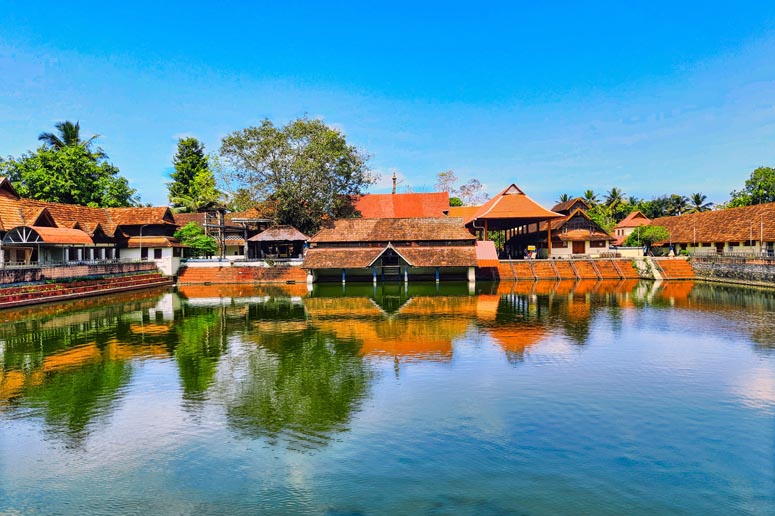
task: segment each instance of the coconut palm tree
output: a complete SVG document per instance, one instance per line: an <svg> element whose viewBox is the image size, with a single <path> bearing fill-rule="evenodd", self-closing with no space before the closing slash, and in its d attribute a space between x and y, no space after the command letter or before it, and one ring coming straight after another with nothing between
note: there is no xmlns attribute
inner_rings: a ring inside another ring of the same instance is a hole
<svg viewBox="0 0 775 516"><path fill-rule="evenodd" d="M684 196L676 194L671 194L668 200L667 207L668 215L672 216L681 215L687 212L689 208L689 199Z"/></svg>
<svg viewBox="0 0 775 516"><path fill-rule="evenodd" d="M613 210L617 208L621 203L625 202L624 193L622 190L614 186L606 195L605 202L606 206Z"/></svg>
<svg viewBox="0 0 775 516"><path fill-rule="evenodd" d="M59 134L47 132L39 133L38 140L44 142L44 144L56 150L62 149L66 147L79 146L90 151L91 144L101 135L95 134L85 140L80 140L80 127L79 122L73 123L69 121L65 121L54 124ZM93 153L96 157L103 158L107 157L101 148L97 148Z"/></svg>
<svg viewBox="0 0 775 516"><path fill-rule="evenodd" d="M710 202L705 202L708 197L700 192L689 195L689 201L692 205L689 211L692 213L709 211L712 207L714 203Z"/></svg>
<svg viewBox="0 0 775 516"><path fill-rule="evenodd" d="M597 193L596 195L593 190L589 189L583 193L583 197L586 202L591 206L593 206L598 203Z"/></svg>
<svg viewBox="0 0 775 516"><path fill-rule="evenodd" d="M556 202L557 204L564 203L570 200L571 198L569 194L565 193L562 193L559 198Z"/></svg>

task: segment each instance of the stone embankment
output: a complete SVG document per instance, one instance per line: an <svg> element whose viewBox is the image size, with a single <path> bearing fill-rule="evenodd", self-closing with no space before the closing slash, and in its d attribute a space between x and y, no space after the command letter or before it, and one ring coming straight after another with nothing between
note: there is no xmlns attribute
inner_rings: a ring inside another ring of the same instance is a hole
<svg viewBox="0 0 775 516"><path fill-rule="evenodd" d="M708 281L767 287L775 287L775 260L769 259L720 257L693 257L691 264L697 279Z"/></svg>
<svg viewBox="0 0 775 516"><path fill-rule="evenodd" d="M135 274L126 274L109 276L98 278L85 278L72 281L66 281L46 283L32 283L23 285L0 288L0 309L13 308L36 304L69 300L134 290L168 286L172 285L173 279L157 272L142 272Z"/></svg>
<svg viewBox="0 0 775 516"><path fill-rule="evenodd" d="M234 284L291 283L306 283L307 277L306 271L297 266L276 265L271 267L241 266L237 264L227 266L197 267L184 267L179 271L178 285L193 284Z"/></svg>

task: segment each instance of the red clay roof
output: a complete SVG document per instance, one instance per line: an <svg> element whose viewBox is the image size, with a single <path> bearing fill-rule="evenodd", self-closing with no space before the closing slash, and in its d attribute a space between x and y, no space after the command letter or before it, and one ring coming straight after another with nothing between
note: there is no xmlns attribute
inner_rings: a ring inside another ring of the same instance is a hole
<svg viewBox="0 0 775 516"><path fill-rule="evenodd" d="M428 193L378 194L366 194L355 201L355 207L361 214L362 218L400 218L423 217L445 217L445 212L450 208L448 192L433 192Z"/></svg>
<svg viewBox="0 0 775 516"><path fill-rule="evenodd" d="M187 225L188 223L193 222L200 226L204 226L205 220L205 213L174 213L173 216L176 224L182 227Z"/></svg>
<svg viewBox="0 0 775 516"><path fill-rule="evenodd" d="M480 207L465 223L469 224L477 220L522 220L522 223L560 217L561 215L548 210L544 208L529 197L513 183Z"/></svg>
<svg viewBox="0 0 775 516"><path fill-rule="evenodd" d="M559 213L565 212L569 213L573 209L575 209L574 205L579 204L583 204L584 209L589 209L589 205L582 197L577 197L568 201L556 204L551 210L551 211Z"/></svg>
<svg viewBox="0 0 775 516"><path fill-rule="evenodd" d="M168 207L132 207L130 208L106 208L105 210L116 225L124 226L141 225L150 225L175 224L175 220L171 212Z"/></svg>
<svg viewBox="0 0 775 516"><path fill-rule="evenodd" d="M682 243L705 242L711 243L718 242L742 242L750 240L759 241L762 232L764 241L775 241L775 203L769 203L751 206L710 211L679 216L658 218L653 220L652 224L666 227L671 234L672 241Z"/></svg>
<svg viewBox="0 0 775 516"><path fill-rule="evenodd" d="M615 226L615 228L632 228L644 225L648 225L651 221L651 219L647 218L644 214L637 210L632 212Z"/></svg>
<svg viewBox="0 0 775 516"><path fill-rule="evenodd" d="M412 266L417 267L473 267L477 266L477 255L475 246L423 247L400 247L395 250Z"/></svg>
<svg viewBox="0 0 775 516"><path fill-rule="evenodd" d="M498 267L499 263L499 260L494 241L476 241L476 247L477 267Z"/></svg>
<svg viewBox="0 0 775 516"><path fill-rule="evenodd" d="M269 228L262 232L248 239L248 241L257 242L280 242L284 241L288 242L301 241L306 241L310 239L294 227L289 225L278 225Z"/></svg>
<svg viewBox="0 0 775 516"><path fill-rule="evenodd" d="M453 217L462 218L465 220L469 220L476 212L481 206L458 206L456 207L448 207L447 217Z"/></svg>
<svg viewBox="0 0 775 516"><path fill-rule="evenodd" d="M372 264L383 252L384 248L378 247L373 248L327 248L307 249L302 267L306 269L329 269L352 268L365 268Z"/></svg>
<svg viewBox="0 0 775 516"><path fill-rule="evenodd" d="M66 244L89 245L93 245L92 239L83 231L76 229L49 227L39 226L41 227L27 226L26 228L35 232L45 244ZM20 226L13 229L21 229L24 227Z"/></svg>
<svg viewBox="0 0 775 516"><path fill-rule="evenodd" d="M187 247L174 238L167 236L144 236L142 237L136 236L128 238L126 246L128 248L151 247Z"/></svg>
<svg viewBox="0 0 775 516"><path fill-rule="evenodd" d="M310 239L310 243L372 242L397 242L412 241L416 242L453 241L470 241L473 245L474 237L464 228L462 218L438 218L366 219L340 219L335 221L333 228L324 228Z"/></svg>

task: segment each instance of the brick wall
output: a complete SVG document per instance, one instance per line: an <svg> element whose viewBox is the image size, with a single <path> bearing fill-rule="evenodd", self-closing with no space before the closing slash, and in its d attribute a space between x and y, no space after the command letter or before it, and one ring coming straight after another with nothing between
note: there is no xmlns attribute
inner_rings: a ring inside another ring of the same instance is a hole
<svg viewBox="0 0 775 516"><path fill-rule="evenodd" d="M243 267L236 265L222 267L218 266L210 267L185 267L180 270L178 284L188 284L219 283L223 284L254 283L281 283L294 282L301 283L306 282L307 274L305 270L295 266L253 267Z"/></svg>

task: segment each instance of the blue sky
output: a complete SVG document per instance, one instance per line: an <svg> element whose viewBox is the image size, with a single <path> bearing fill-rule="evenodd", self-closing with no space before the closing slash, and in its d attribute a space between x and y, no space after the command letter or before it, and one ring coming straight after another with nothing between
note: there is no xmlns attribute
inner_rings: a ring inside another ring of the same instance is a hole
<svg viewBox="0 0 775 516"><path fill-rule="evenodd" d="M383 2L141 2L57 3L5 0L0 11L0 155L18 155L37 146L36 136L62 120L79 120L85 134L101 133L100 144L146 202L163 205L177 137L191 134L204 142L208 151L216 153L223 135L269 118L280 125L298 116L319 117L345 133L349 141L372 155L370 166L387 179L371 191L386 191L393 170L415 191L432 191L436 173L452 168L463 181L477 177L492 194L514 181L536 200L550 205L563 192L578 194L589 187L601 193L615 185L638 197L702 191L713 201L725 201L731 189L740 187L755 167L775 164L775 2L645 2L638 6L627 2L467 2Z"/></svg>

